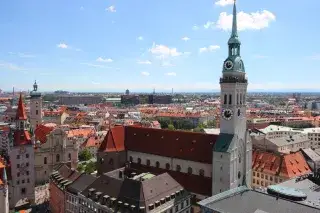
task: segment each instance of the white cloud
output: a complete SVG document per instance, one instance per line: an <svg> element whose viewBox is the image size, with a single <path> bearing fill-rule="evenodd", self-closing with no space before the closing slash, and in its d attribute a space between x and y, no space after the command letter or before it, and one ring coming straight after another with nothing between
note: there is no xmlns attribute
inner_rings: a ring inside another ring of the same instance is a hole
<svg viewBox="0 0 320 213"><path fill-rule="evenodd" d="M141 72L141 75L148 76L151 74L148 72Z"/></svg>
<svg viewBox="0 0 320 213"><path fill-rule="evenodd" d="M176 73L174 72L167 72L169 73L165 73L165 75L170 76L176 76Z"/></svg>
<svg viewBox="0 0 320 213"><path fill-rule="evenodd" d="M91 67L100 68L110 68L112 67L108 67L103 65L98 64L86 63L81 63L82 65L86 65Z"/></svg>
<svg viewBox="0 0 320 213"><path fill-rule="evenodd" d="M101 83L97 82L92 81L91 83L94 85L101 85L99 84Z"/></svg>
<svg viewBox="0 0 320 213"><path fill-rule="evenodd" d="M151 61L147 60L144 61L138 60L138 62L136 63L141 64L148 64L146 65L152 64Z"/></svg>
<svg viewBox="0 0 320 213"><path fill-rule="evenodd" d="M113 6L111 6L105 9L108 11L111 12L116 12L116 10L115 6L111 5Z"/></svg>
<svg viewBox="0 0 320 213"><path fill-rule="evenodd" d="M192 28L192 30L198 30L200 28L196 25L195 24Z"/></svg>
<svg viewBox="0 0 320 213"><path fill-rule="evenodd" d="M191 40L190 39L190 38L185 36L186 37L180 38L185 41Z"/></svg>
<svg viewBox="0 0 320 213"><path fill-rule="evenodd" d="M167 46L163 45L156 45L154 42L153 45L149 50L152 54L156 55L161 58L169 57L173 57L180 56L183 54L176 49L178 48L171 48Z"/></svg>
<svg viewBox="0 0 320 213"><path fill-rule="evenodd" d="M267 28L271 22L276 20L276 17L272 12L265 10L261 11L259 11L251 13L239 12L237 16L238 20L238 29L239 31L248 30L259 30L265 28ZM217 28L224 30L230 30L232 27L232 14L228 14L225 12L221 12L218 20L216 24Z"/></svg>
<svg viewBox="0 0 320 213"><path fill-rule="evenodd" d="M23 68L15 64L11 63L4 62L0 62L0 68L2 67L4 69L16 71L24 70Z"/></svg>
<svg viewBox="0 0 320 213"><path fill-rule="evenodd" d="M208 21L206 22L208 23L204 24L204 28L207 29L216 27L215 26L215 22Z"/></svg>
<svg viewBox="0 0 320 213"><path fill-rule="evenodd" d="M142 41L144 38L141 36L140 36L136 39Z"/></svg>
<svg viewBox="0 0 320 213"><path fill-rule="evenodd" d="M234 0L217 0L215 3L215 5L221 6L225 6L229 5L234 4Z"/></svg>
<svg viewBox="0 0 320 213"><path fill-rule="evenodd" d="M113 60L109 58L104 58L100 57L96 59L97 62L101 62L108 63L113 62Z"/></svg>
<svg viewBox="0 0 320 213"><path fill-rule="evenodd" d="M216 50L220 49L220 46L216 45L211 45L207 47L203 47L199 49L200 54L201 53L208 52L212 52Z"/></svg>
<svg viewBox="0 0 320 213"><path fill-rule="evenodd" d="M317 54L315 55L308 57L312 60L320 60L320 54Z"/></svg>
<svg viewBox="0 0 320 213"><path fill-rule="evenodd" d="M58 48L67 49L68 47L68 45L64 43L61 43L57 45Z"/></svg>

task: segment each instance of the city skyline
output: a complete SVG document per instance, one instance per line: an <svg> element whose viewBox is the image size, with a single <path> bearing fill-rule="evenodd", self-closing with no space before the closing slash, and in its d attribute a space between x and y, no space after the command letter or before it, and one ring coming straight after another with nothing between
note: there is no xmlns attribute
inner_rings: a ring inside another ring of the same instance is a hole
<svg viewBox="0 0 320 213"><path fill-rule="evenodd" d="M2 75L0 81L1 89L11 91L13 86L19 91L31 89L34 80L38 81L40 90L45 91L63 90L74 91L99 91L122 92L127 88L131 91L153 91L170 92L173 87L175 92L210 91L219 91L218 80L221 74L223 61L227 56L227 46L226 42L230 35L233 0L207 0L199 2L172 1L150 2L139 0L134 2L118 1L97 1L89 3L85 1L58 1L47 3L35 0L30 2L22 1L14 4L8 1L1 2L0 16L3 32L0 38L0 71ZM302 5L297 2L286 1L278 2L274 0L270 1L249 2L242 0L237 0L239 36L242 43L241 51L249 81L248 91L317 91L320 87L314 77L317 73L316 66L320 59L320 54L312 38L317 35L316 22L316 8L320 3L314 0ZM282 9L290 3L290 10Z"/></svg>

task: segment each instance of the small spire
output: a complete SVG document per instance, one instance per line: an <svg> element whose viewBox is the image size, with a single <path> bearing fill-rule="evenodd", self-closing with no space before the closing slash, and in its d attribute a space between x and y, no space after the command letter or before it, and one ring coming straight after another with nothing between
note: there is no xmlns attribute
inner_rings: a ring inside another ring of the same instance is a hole
<svg viewBox="0 0 320 213"><path fill-rule="evenodd" d="M22 98L22 93L20 93L20 95L18 105L16 116L16 120L27 120L27 116L24 104Z"/></svg>
<svg viewBox="0 0 320 213"><path fill-rule="evenodd" d="M37 91L38 87L36 80L35 81L35 82L33 86L34 91Z"/></svg>
<svg viewBox="0 0 320 213"><path fill-rule="evenodd" d="M231 37L238 37L237 26L237 15L236 4L236 0L234 0L233 13L233 19L232 28L232 32Z"/></svg>

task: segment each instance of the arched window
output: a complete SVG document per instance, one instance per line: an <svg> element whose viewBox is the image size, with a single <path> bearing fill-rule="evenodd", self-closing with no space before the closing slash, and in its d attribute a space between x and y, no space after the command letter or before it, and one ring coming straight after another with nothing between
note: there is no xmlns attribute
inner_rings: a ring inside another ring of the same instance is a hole
<svg viewBox="0 0 320 213"><path fill-rule="evenodd" d="M224 97L224 104L227 104L227 94L225 94Z"/></svg>
<svg viewBox="0 0 320 213"><path fill-rule="evenodd" d="M192 174L192 172L193 172L191 167L188 167L188 174Z"/></svg>
<svg viewBox="0 0 320 213"><path fill-rule="evenodd" d="M56 154L56 162L60 162L60 155L58 154Z"/></svg>
<svg viewBox="0 0 320 213"><path fill-rule="evenodd" d="M110 158L109 160L109 164L112 165L114 164L114 162L113 158Z"/></svg>
<svg viewBox="0 0 320 213"><path fill-rule="evenodd" d="M176 171L180 172L181 170L181 166L179 165L176 166Z"/></svg>
<svg viewBox="0 0 320 213"><path fill-rule="evenodd" d="M71 153L69 153L68 156L68 160L71 161Z"/></svg>
<svg viewBox="0 0 320 213"><path fill-rule="evenodd" d="M242 104L242 94L240 94L240 104Z"/></svg>
<svg viewBox="0 0 320 213"><path fill-rule="evenodd" d="M138 164L141 164L141 158L138 158Z"/></svg>
<svg viewBox="0 0 320 213"><path fill-rule="evenodd" d="M44 157L44 164L47 164L47 157Z"/></svg>
<svg viewBox="0 0 320 213"><path fill-rule="evenodd" d="M233 95L229 94L229 105L233 104L232 103L232 96Z"/></svg>
<svg viewBox="0 0 320 213"><path fill-rule="evenodd" d="M166 163L166 169L169 170L170 168L170 164L168 163Z"/></svg>
<svg viewBox="0 0 320 213"><path fill-rule="evenodd" d="M151 163L149 159L146 161L147 166L150 166Z"/></svg>
<svg viewBox="0 0 320 213"><path fill-rule="evenodd" d="M159 168L160 166L160 164L157 160L156 164L156 168Z"/></svg>
<svg viewBox="0 0 320 213"><path fill-rule="evenodd" d="M202 169L199 170L199 175L202 176L204 176L204 170Z"/></svg>
<svg viewBox="0 0 320 213"><path fill-rule="evenodd" d="M131 155L129 158L130 163L131 162L133 162L133 157Z"/></svg>
<svg viewBox="0 0 320 213"><path fill-rule="evenodd" d="M241 172L239 170L238 175L238 179L242 178L241 177Z"/></svg>

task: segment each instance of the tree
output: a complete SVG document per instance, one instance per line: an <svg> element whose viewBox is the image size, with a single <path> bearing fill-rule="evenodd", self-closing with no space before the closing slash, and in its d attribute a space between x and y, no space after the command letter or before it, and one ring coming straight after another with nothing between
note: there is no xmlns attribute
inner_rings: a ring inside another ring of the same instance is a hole
<svg viewBox="0 0 320 213"><path fill-rule="evenodd" d="M216 121L214 120L211 120L207 121L207 127L210 128L215 128L216 126Z"/></svg>
<svg viewBox="0 0 320 213"><path fill-rule="evenodd" d="M79 172L83 172L85 170L85 166L83 164L79 164L77 168L77 169Z"/></svg>
<svg viewBox="0 0 320 213"><path fill-rule="evenodd" d="M168 126L168 130L175 130L175 128L173 124L169 124Z"/></svg>
<svg viewBox="0 0 320 213"><path fill-rule="evenodd" d="M78 156L80 161L86 161L90 160L93 156L92 155L88 149L83 149L85 150L80 151L79 156Z"/></svg>
<svg viewBox="0 0 320 213"><path fill-rule="evenodd" d="M94 172L95 170L96 172L96 163L91 161L91 162L88 163L85 168L85 173L90 174Z"/></svg>

